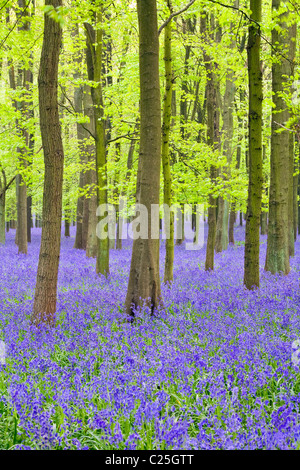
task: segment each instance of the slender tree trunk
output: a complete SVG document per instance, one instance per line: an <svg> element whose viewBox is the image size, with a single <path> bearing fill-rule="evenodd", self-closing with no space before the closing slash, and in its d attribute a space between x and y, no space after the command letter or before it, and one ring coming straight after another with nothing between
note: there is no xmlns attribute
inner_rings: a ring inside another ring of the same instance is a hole
<svg viewBox="0 0 300 470"><path fill-rule="evenodd" d="M103 81L103 86L109 87L113 85L112 62L112 42L110 33L106 33L103 39L104 48L103 49L103 59L102 63L103 67L103 71L105 78ZM107 115L105 122L106 139L108 142L111 140L112 132L112 115ZM109 250L114 249L115 245L115 238L111 237L109 239ZM113 198L118 191L118 185L116 180L112 183L114 187L113 194ZM105 13L106 20L110 20L110 13ZM108 108L110 108L111 102L109 99L108 104ZM107 147L106 150L106 159L107 157ZM118 141L117 146L120 145Z"/></svg>
<svg viewBox="0 0 300 470"><path fill-rule="evenodd" d="M70 235L71 215L70 201L69 190L70 192L70 187L68 182L66 182L64 190L65 192L65 198L64 217L64 236L69 239ZM66 137L66 140L68 140L68 137Z"/></svg>
<svg viewBox="0 0 300 470"><path fill-rule="evenodd" d="M116 248L117 250L121 250L122 248L122 241L123 225L123 216L124 215L120 214L119 207L116 216L117 214L117 219L116 238Z"/></svg>
<svg viewBox="0 0 300 470"><path fill-rule="evenodd" d="M127 160L127 170L125 178L125 184L126 186L128 181L129 182L130 175L133 164L133 158L136 145L136 140L131 140L128 153ZM121 250L122 246L122 239L119 237L122 235L123 229L123 221L125 217L125 213L121 215L119 210L118 209L117 231L116 244L116 248ZM120 193L120 197L119 201L121 202L124 198L126 195L126 191L124 187L123 187ZM139 128L139 116L136 120L134 128L134 134Z"/></svg>
<svg viewBox="0 0 300 470"><path fill-rule="evenodd" d="M177 225L177 232L178 230L180 234L181 232L181 237L176 239L176 245L179 246L183 243L185 239L184 222L184 206L182 203L178 209L178 215L176 223ZM181 224L181 229L179 228L179 224Z"/></svg>
<svg viewBox="0 0 300 470"><path fill-rule="evenodd" d="M165 27L164 48L165 55L164 59L165 63L165 92L163 108L162 139L162 161L164 180L164 203L170 208L172 204L172 184L169 149L169 140L171 120L172 88L172 64L171 41L171 22ZM167 236L166 241L166 254L164 276L164 282L173 282L174 246L174 213L170 211L170 218L165 217L165 228Z"/></svg>
<svg viewBox="0 0 300 470"><path fill-rule="evenodd" d="M95 129L96 151L97 196L97 205L103 207L107 202L107 179L106 156L105 131L105 126L103 105L102 82L102 43L103 39L102 20L102 7L99 6L96 12L96 19L97 27L96 32L90 24L85 24L87 41L87 57L89 77L97 83L97 87L92 87L92 98L94 107ZM96 265L96 272L107 276L109 273L109 238L104 234L104 226L102 230L98 235L98 245ZM100 224L105 215L97 217Z"/></svg>
<svg viewBox="0 0 300 470"><path fill-rule="evenodd" d="M234 225L236 221L237 215L236 208L237 210L237 202L235 198L232 198L231 207L231 209L229 221L229 241L230 245L235 243L234 236ZM242 133L243 127L243 123L242 119L238 115L238 130L239 134L238 143L236 154L236 169L238 170L240 169L241 159L241 145L243 138ZM241 94L241 98L243 98L243 94Z"/></svg>
<svg viewBox="0 0 300 470"><path fill-rule="evenodd" d="M84 249L83 236L83 220L84 202L85 196L79 195L77 200L76 223L76 232L75 236L74 249ZM81 124L77 122L77 138L80 156L80 160L81 166L79 177L79 191L83 189L86 183L86 174L84 171L84 167L86 162L86 158L84 152L84 143L85 135L84 130ZM83 91L83 87L82 86L75 88L74 95L74 101L75 109L77 113L82 113ZM79 74L77 71L74 78L78 78Z"/></svg>
<svg viewBox="0 0 300 470"><path fill-rule="evenodd" d="M83 206L84 196L78 196L77 202L76 221L76 232L75 236L74 249L83 249L82 235L83 217ZM85 184L84 183L84 176L83 171L80 171L79 180L79 188L83 188Z"/></svg>
<svg viewBox="0 0 300 470"><path fill-rule="evenodd" d="M62 206L63 170L64 157L58 111L57 88L58 67L62 36L62 30L60 24L45 13L44 36L38 80L39 92L40 125L44 155L45 169L43 207L43 223L40 252L33 310L32 321L35 325L44 322L51 326L55 324L58 267L60 254ZM62 0L46 0L45 4L56 8L62 6Z"/></svg>
<svg viewBox="0 0 300 470"><path fill-rule="evenodd" d="M87 173L87 179L90 185L90 191L89 198L85 198L88 202L88 219L87 224L88 228L87 232L86 253L87 257L91 257L96 258L97 256L98 244L96 232L97 222L97 217L96 213L97 209L97 183L96 166L95 147L94 142L86 147L86 153L88 154L89 164L91 165L91 169ZM89 129L91 133L95 134L95 125L93 112L90 116ZM86 112L91 108L86 101L85 108ZM86 99L88 96L86 94Z"/></svg>
<svg viewBox="0 0 300 470"><path fill-rule="evenodd" d="M266 211L262 211L264 212L261 212L261 222L260 220L261 228L261 235L267 235L268 231L268 213Z"/></svg>
<svg viewBox="0 0 300 470"><path fill-rule="evenodd" d="M262 202L262 208L260 220L261 234L262 235L266 235L268 230L268 219L267 204ZM267 179L268 178L264 177L263 184L263 190L265 193L267 199L268 197L268 188L266 187ZM266 159L266 145L263 145L263 163Z"/></svg>
<svg viewBox="0 0 300 470"><path fill-rule="evenodd" d="M86 123L82 135L83 140L81 142L80 146L82 155L81 157L81 161L83 168L80 176L82 183L82 187L95 183L91 181L91 171L86 171L85 168L88 162L95 165L95 140L91 141L90 133L86 129L88 129L92 135L95 135L94 114L93 106L91 98L91 91L89 87L85 87L83 100L84 110L84 115L89 117L89 123ZM88 197L84 196L78 199L78 203L77 212L80 225L78 232L78 238L76 246L86 251L89 232L89 216L91 212L89 206L92 200ZM95 224L91 226L96 230ZM96 214L93 219L95 221ZM97 201L96 206L97 208Z"/></svg>
<svg viewBox="0 0 300 470"><path fill-rule="evenodd" d="M185 57L183 67L183 74L181 86L180 105L180 133L183 140L185 138L186 130L186 126L188 118L188 100L187 96L189 92L188 83L189 64L189 60L192 48L190 44L186 44L188 45L184 45L185 49ZM190 19L186 20L182 17L182 31L184 35L188 32L193 32L192 20Z"/></svg>
<svg viewBox="0 0 300 470"><path fill-rule="evenodd" d="M298 216L297 221L298 219L298 225L297 230L299 236L300 234L300 205L298 200L297 203L297 210ZM297 194L297 195L300 200L300 177L298 177ZM299 160L299 171L300 169L300 158Z"/></svg>
<svg viewBox="0 0 300 470"><path fill-rule="evenodd" d="M189 65L189 61L192 50L192 46L188 43L189 41L187 39L187 44L184 44L185 52L181 85L180 98L179 108L180 126L180 135L183 142L187 139L187 135L188 109L188 101L189 87L188 83ZM182 29L183 37L189 33L193 33L195 29L195 22L192 21L192 18L186 19L182 17ZM182 206L178 209L180 214L177 225L181 219L181 237L177 237L176 241L176 245L178 246L184 243L185 238L184 229L184 215L183 204L180 205ZM176 102L174 99L176 99L176 95L174 95L173 106L175 113L176 116ZM187 158L186 154L180 151L180 156L183 160Z"/></svg>
<svg viewBox="0 0 300 470"><path fill-rule="evenodd" d="M295 253L295 249L294 242L295 244L294 221L294 179L295 155L295 142L294 133L290 131L289 136L289 192L288 196L289 204L288 214L289 234L289 255L294 257ZM294 67L296 52L296 42L297 26L295 22L289 29L289 54L291 73L292 77L294 74Z"/></svg>
<svg viewBox="0 0 300 470"><path fill-rule="evenodd" d="M19 231L20 225L18 222L18 215L20 212L20 199L19 194L20 178L21 178L20 174L17 174L16 177L16 226L15 243L18 247L19 243Z"/></svg>
<svg viewBox="0 0 300 470"><path fill-rule="evenodd" d="M296 172L297 168L296 161L295 164L294 169L295 175L293 178L293 215L294 235L294 239L296 242L297 236L297 235L298 229L297 231L298 223L298 206L297 193L299 176Z"/></svg>
<svg viewBox="0 0 300 470"><path fill-rule="evenodd" d="M17 81L16 78L15 69L13 63L12 65L10 60L8 61L9 69L9 80L10 86L13 90L17 90L17 85L20 89L22 85L22 69L18 70L17 77ZM19 220L20 214L20 193L19 189L21 181L21 174L16 174L16 215L17 221ZM21 228L22 219L14 228L16 228L15 239L15 244L19 246L19 231ZM20 112L22 106L19 100L13 99L13 105L16 112ZM19 133L23 135L23 130L20 126L19 118L16 118L16 128L18 129ZM22 155L18 158L20 168L23 168L25 161ZM6 22L8 26L10 22L10 8L7 8ZM21 246L21 252L27 253L27 246L24 246L24 237ZM24 154L24 150L17 148L19 154ZM20 14L17 10L18 22L20 19ZM20 247L19 250L20 253Z"/></svg>
<svg viewBox="0 0 300 470"><path fill-rule="evenodd" d="M18 253L27 254L27 189L26 184L23 178L21 176L21 181L18 192L19 199L17 219L18 235ZM24 159L22 163L24 169L26 167L26 163ZM21 161L22 156L19 160Z"/></svg>
<svg viewBox="0 0 300 470"><path fill-rule="evenodd" d="M65 221L65 229L64 236L67 238L71 237L70 236L70 220L66 218Z"/></svg>
<svg viewBox="0 0 300 470"><path fill-rule="evenodd" d="M288 33L286 13L282 13L278 16L281 0L272 0L272 6L275 18L276 18L280 28L280 33L277 28L273 28L272 33L272 54L274 58L272 69L272 82L273 102L275 106L272 110L271 139L271 166L270 183L269 216L267 252L265 266L265 270L269 271L273 274L280 272L288 274L290 270L289 257L289 226L288 222L289 204L289 135L289 131L285 129L289 116L289 112L282 96L282 90L285 89L285 83L291 73L291 69L289 61L281 55L282 51L286 52L289 47L289 37Z"/></svg>
<svg viewBox="0 0 300 470"><path fill-rule="evenodd" d="M246 224L245 247L244 270L244 283L247 288L259 287L259 236L263 179L262 168L262 102L263 98L262 79L262 74L260 60L260 50L261 46L260 29L262 6L261 0L250 0L251 19L255 21L251 23L249 27L249 34L247 51L248 55L249 98L249 176L248 199Z"/></svg>
<svg viewBox="0 0 300 470"><path fill-rule="evenodd" d="M86 253L87 257L91 257L96 258L97 254L97 237L96 233L97 219L96 213L97 207L97 198L96 189L97 180L96 173L95 169L89 170L90 174L90 181L92 194L90 195L89 204L88 232ZM90 156L95 160L95 155L94 153Z"/></svg>
<svg viewBox="0 0 300 470"><path fill-rule="evenodd" d="M151 208L153 204L159 205L161 146L161 112L159 70L159 49L156 0L137 0L139 31L139 58L141 117L139 165L137 185L137 202L144 205L148 212L148 239L137 238L133 242L133 247L129 280L125 306L127 315L134 317L134 310L145 302L151 309L152 314L161 301L161 294L159 270L159 238L151 237L151 230L158 221L151 220Z"/></svg>
<svg viewBox="0 0 300 470"><path fill-rule="evenodd" d="M31 239L32 217L32 196L30 192L30 184L27 188L27 243L31 243ZM32 162L34 150L34 142L35 144L34 133L29 132L28 135L28 150L29 152L27 164L27 171L31 172ZM32 100L29 104L27 113L29 118L34 119L34 114L33 103ZM28 71L28 87L33 87L33 75L31 71ZM29 189L29 194L28 192Z"/></svg>
<svg viewBox="0 0 300 470"><path fill-rule="evenodd" d="M5 244L6 231L5 230L5 212L6 192L6 175L4 170L2 168L2 172L3 180L0 176L0 244Z"/></svg>
<svg viewBox="0 0 300 470"><path fill-rule="evenodd" d="M88 200L84 195L80 195L77 200L76 223L76 230L74 246L75 249L86 249L87 243L88 233L89 198ZM76 112L80 113L84 112L84 115L89 117L90 123L84 125L91 131L92 129L92 135L95 135L95 131L94 127L91 123L94 119L93 115L94 113L90 95L91 95L90 87L81 85L80 87L75 88L74 95L74 103ZM89 155L88 150L89 145L85 141L91 137L80 123L77 123L77 137L80 156L80 160L81 168L79 178L79 192L88 184L88 173L85 169L88 160L87 155ZM83 58L81 53L76 59L76 63L78 68L74 74L75 79L81 78L79 70ZM74 40L78 39L79 35L78 24L73 32Z"/></svg>
<svg viewBox="0 0 300 470"><path fill-rule="evenodd" d="M207 143L214 149L218 148L219 144L219 108L217 98L216 80L212 60L206 52L204 52L204 58L207 75ZM211 192L209 196L208 217L208 234L206 250L205 270L209 271L214 269L214 253L216 233L216 199ZM211 164L210 169L210 176L211 184L214 186L217 175L217 170L215 166ZM201 18L201 32L205 35L207 31L207 16Z"/></svg>
<svg viewBox="0 0 300 470"><path fill-rule="evenodd" d="M294 227L294 175L293 177L294 171L294 134L290 131L289 138L289 175L288 198L288 223L289 227L288 228L289 234L288 232L289 242L289 256L295 256L295 247L294 242L295 244Z"/></svg>
<svg viewBox="0 0 300 470"><path fill-rule="evenodd" d="M25 146L18 149L20 174L18 180L18 189L17 193L18 197L17 226L17 236L18 252L21 253L27 254L27 187L22 172L26 170L28 158L26 146L29 147L29 134L26 128L21 123L20 126ZM28 99L30 82L32 78L31 72L24 67L20 72L23 91L22 99L19 105L21 113L24 117L29 114L27 101ZM30 23L27 18L29 16L28 5L25 4L25 0L18 0L19 11L17 16L22 17L23 22L19 28L20 31L28 31L30 27Z"/></svg>
<svg viewBox="0 0 300 470"><path fill-rule="evenodd" d="M31 196L27 196L27 242L30 243L31 243L31 237L32 219L32 196L30 195Z"/></svg>
<svg viewBox="0 0 300 470"><path fill-rule="evenodd" d="M121 234L120 229L122 224L119 211L119 203L116 203L116 201L120 201L120 196L121 192L120 187L121 180L120 182L120 177L118 169L116 169L114 175L114 189L113 191L114 205L116 212L116 238L114 241L115 243L113 248L120 249L121 249L122 245ZM121 146L120 142L116 142L115 149L115 161L117 166L119 162L121 154Z"/></svg>
<svg viewBox="0 0 300 470"><path fill-rule="evenodd" d="M229 229L228 233L229 237L229 244L233 244L235 243L234 236L234 225L236 221L236 215L235 206L235 202L233 201L231 205L231 208L229 220Z"/></svg>
<svg viewBox="0 0 300 470"><path fill-rule="evenodd" d="M235 83L234 72L230 71L227 78L224 98L223 121L222 135L223 145L223 153L226 157L227 161L226 172L226 176L222 173L223 182L230 180L230 168L232 157L233 120L233 110L235 90ZM218 215L216 231L216 236L215 249L217 253L227 249L228 243L228 230L229 208L229 198L223 198L221 195L220 200L220 211Z"/></svg>

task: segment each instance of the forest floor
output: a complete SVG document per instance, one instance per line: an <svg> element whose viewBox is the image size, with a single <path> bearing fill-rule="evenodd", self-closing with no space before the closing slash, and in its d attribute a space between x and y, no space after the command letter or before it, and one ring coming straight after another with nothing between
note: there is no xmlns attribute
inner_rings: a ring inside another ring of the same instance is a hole
<svg viewBox="0 0 300 470"><path fill-rule="evenodd" d="M185 251L184 246L176 247L173 286L162 286L165 309L154 318L142 311L133 325L121 322L130 265L131 245L127 242L122 251L111 250L111 274L108 280L95 275L95 260L87 259L83 251L74 250L74 227L69 240L63 237L58 290L58 323L55 329L38 331L28 323L33 303L41 229L33 229L33 240L29 247L28 256L18 255L14 239L15 231L9 231L6 247L0 247L0 338L6 342L6 364L0 366L0 449L300 449L300 369L292 360L292 342L300 338L300 244L296 242L296 256L291 259L292 270L288 276L273 276L263 272L267 237L261 237L261 289L247 292L243 286L244 228L235 227L236 245L215 256L216 270L209 273L204 271L205 247L198 251ZM163 247L160 266L163 272Z"/></svg>

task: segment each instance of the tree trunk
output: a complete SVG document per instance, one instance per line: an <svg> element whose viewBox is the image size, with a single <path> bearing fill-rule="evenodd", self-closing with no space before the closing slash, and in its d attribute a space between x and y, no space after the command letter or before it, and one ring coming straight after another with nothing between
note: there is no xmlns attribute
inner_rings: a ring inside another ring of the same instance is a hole
<svg viewBox="0 0 300 470"><path fill-rule="evenodd" d="M98 85L91 89L94 108L96 155L97 194L97 205L104 207L107 203L107 179L106 156L105 131L104 111L103 106L102 81L102 42L103 38L102 21L102 8L99 7L96 12L96 19L97 27L96 32L91 25L85 23L87 43L87 58L89 79L91 79ZM98 232L98 244L96 266L96 272L103 275L108 276L109 272L109 241L108 234L105 234L104 227ZM99 225L106 215L100 215L98 218Z"/></svg>
<svg viewBox="0 0 300 470"><path fill-rule="evenodd" d="M20 204L19 189L21 176L18 173L16 176L16 224L15 243L18 247L19 245L19 232L20 224L18 223L18 219L20 211Z"/></svg>
<svg viewBox="0 0 300 470"><path fill-rule="evenodd" d="M294 164L295 166L294 159L294 134L290 131L289 138L289 175L288 198L288 227L289 249L289 256L295 256L295 246L294 225L294 175L293 177L294 171Z"/></svg>
<svg viewBox="0 0 300 470"><path fill-rule="evenodd" d="M67 238L71 237L70 236L70 220L66 218L65 221L65 229L64 236Z"/></svg>
<svg viewBox="0 0 300 470"><path fill-rule="evenodd" d="M21 181L19 185L18 194L19 199L18 208L17 218L18 236L17 238L18 242L18 253L27 254L27 189L26 184L22 176L20 179ZM24 169L27 163L23 160L22 165ZM20 156L20 162L23 157Z"/></svg>
<svg viewBox="0 0 300 470"><path fill-rule="evenodd" d="M94 194L90 197L89 206L88 232L87 244L86 253L87 257L91 257L96 258L97 254L97 237L96 233L97 219L96 213L97 207L97 196L94 191ZM96 174L95 170L90 170L91 174L91 183L93 182L96 186Z"/></svg>
<svg viewBox="0 0 300 470"><path fill-rule="evenodd" d="M27 243L31 243L31 229L33 225L32 220L32 196L30 192L30 184L27 188ZM34 130L33 133L27 133L28 143L29 157L27 163L27 172L31 171L33 160L34 149L35 139ZM32 96L31 94L31 99L28 105L27 113L29 119L34 119L34 110L33 105ZM27 71L28 88L33 86L33 75L32 71ZM28 192L29 189L29 194Z"/></svg>
<svg viewBox="0 0 300 470"><path fill-rule="evenodd" d="M261 235L267 235L268 231L268 213L266 211L262 211L264 212L261 212L261 222L260 220L261 228Z"/></svg>
<svg viewBox="0 0 300 470"><path fill-rule="evenodd" d="M179 246L183 243L185 239L184 222L184 206L182 203L178 209L178 215L176 223L177 228L176 232L176 236L179 232L181 235L181 237L177 237L176 240L176 245ZM181 224L181 226L179 229L179 224Z"/></svg>
<svg viewBox="0 0 300 470"><path fill-rule="evenodd" d="M188 81L189 65L189 60L192 48L190 44L186 44L188 45L184 45L185 49L185 55L183 67L183 71L181 87L180 102L180 134L183 140L185 138L186 130L186 126L188 118L188 99L187 97L189 93ZM182 32L184 36L188 32L193 32L192 20L190 19L186 20L182 17Z"/></svg>
<svg viewBox="0 0 300 470"><path fill-rule="evenodd" d="M87 239L86 252L87 257L91 257L96 258L97 254L97 249L98 245L96 232L97 222L97 218L96 214L97 208L97 193L96 188L97 180L95 164L95 150L94 145L92 149L90 146L89 156L89 160L95 167L89 170L89 182L91 186L89 202L88 231Z"/></svg>
<svg viewBox="0 0 300 470"><path fill-rule="evenodd" d="M33 323L37 325L42 322L51 326L55 324L58 267L59 265L61 233L62 205L63 170L64 156L58 110L57 85L58 67L62 36L62 30L60 24L45 14L44 35L38 80L39 94L40 125L44 155L45 169L43 207L43 224L35 294L32 319ZM62 0L46 0L45 4L55 8L62 6Z"/></svg>
<svg viewBox="0 0 300 470"><path fill-rule="evenodd" d="M211 58L204 50L204 58L207 75L207 143L214 149L218 148L219 144L219 108L217 100L216 78L214 72L214 66ZM208 215L208 234L206 250L205 270L209 271L214 269L214 253L216 233L216 199L211 192L209 196ZM214 185L217 177L217 170L215 166L211 164L210 169L210 176L211 184ZM201 18L201 31L203 35L207 34L207 16Z"/></svg>
<svg viewBox="0 0 300 470"><path fill-rule="evenodd" d="M289 136L289 191L288 198L289 204L288 213L289 235L289 255L294 257L295 253L295 249L294 216L294 179L295 155L295 142L294 133L290 131ZM291 72L291 76L294 76L294 67L296 52L296 42L297 26L295 22L288 30L289 34L288 40L289 42L289 55Z"/></svg>
<svg viewBox="0 0 300 470"><path fill-rule="evenodd" d="M297 204L298 222L298 235L300 235L300 205L298 201L297 200ZM300 177L298 177L297 194L297 199L299 198L300 200ZM299 161L299 169L300 167L300 159Z"/></svg>
<svg viewBox="0 0 300 470"><path fill-rule="evenodd" d="M30 243L31 243L31 237L32 219L32 196L30 195L31 196L27 196L27 242Z"/></svg>
<svg viewBox="0 0 300 470"><path fill-rule="evenodd" d="M17 233L16 238L18 246L18 253L27 254L27 188L25 180L22 173L27 167L28 156L26 146L29 147L29 134L22 124L18 123L21 131L25 146L18 149L20 174L18 180L18 189L17 193L18 199L17 208L18 206L17 217ZM19 106L22 116L25 117L29 115L27 101L29 97L29 91L30 81L32 81L32 76L31 71L24 68L19 71L20 76L19 76L23 90L22 98L19 104ZM17 17L23 17L23 22L19 27L19 31L28 31L30 27L30 21L27 19L29 15L28 8L28 4L25 6L25 0L18 0L19 11ZM30 104L32 107L32 102Z"/></svg>
<svg viewBox="0 0 300 470"><path fill-rule="evenodd" d="M235 243L234 236L234 225L236 221L237 215L236 208L237 210L237 202L235 198L232 198L231 207L231 209L229 221L229 241L230 245ZM238 170L240 169L241 159L241 145L243 138L242 134L243 128L243 121L239 115L238 118L238 133L239 133L237 149L236 154L236 169ZM244 99L244 93L240 93L241 101Z"/></svg>
<svg viewBox="0 0 300 470"><path fill-rule="evenodd" d="M269 271L273 274L280 272L288 274L290 270L289 257L289 226L288 222L289 200L289 131L285 129L289 116L289 112L282 96L282 90L285 89L285 83L290 78L291 69L289 61L281 55L282 50L286 51L289 47L289 39L288 35L281 32L287 30L287 13L277 14L282 0L273 0L272 3L273 12L281 31L279 32L277 28L273 28L272 33L272 55L274 59L272 67L272 84L273 102L275 106L272 110L271 139L271 164L270 183L269 216L267 252L265 266L265 270Z"/></svg>
<svg viewBox="0 0 300 470"><path fill-rule="evenodd" d="M124 201L124 197L126 197L126 191L124 187L123 187L120 193L119 204L118 216L117 221L117 229L116 246L117 250L122 248L122 239L119 237L122 236L123 230L123 222L125 219L125 214L120 214L120 206ZM133 164L133 160L134 152L136 144L136 140L131 140L128 153L127 160L127 170L125 178L125 186L129 180L131 171ZM138 132L139 126L139 116L136 120L134 127L134 133Z"/></svg>
<svg viewBox="0 0 300 470"><path fill-rule="evenodd" d="M165 92L163 108L162 139L162 161L164 181L164 203L170 208L172 204L172 181L170 163L169 142L171 119L172 91L172 64L171 41L171 20L165 28L164 45L164 51L165 55L164 59L165 65ZM174 246L174 213L169 210L170 217L166 216L165 219L165 228L167 236L166 241L166 252L164 276L164 283L173 281Z"/></svg>
<svg viewBox="0 0 300 470"><path fill-rule="evenodd" d="M234 236L234 225L236 221L236 215L235 206L235 202L232 202L231 207L230 215L229 220L229 229L228 233L229 237L229 244L233 244L235 243Z"/></svg>
<svg viewBox="0 0 300 470"><path fill-rule="evenodd" d="M84 224L86 223L86 199L84 195L79 195L77 200L76 221L76 232L75 236L74 249L85 249L86 245ZM83 189L87 183L85 168L86 162L87 162L85 144L85 139L90 137L79 122L76 125L78 146L79 150L81 168L79 178L79 191ZM85 105L87 102L86 96L90 95L90 90L86 85L85 89L82 84L81 86L75 88L74 93L74 105L76 113L82 113L84 107L84 114L90 116L91 115L90 110L87 110ZM78 68L79 68L82 61L82 55L80 54L75 61ZM77 24L73 34L74 39L77 39L79 35L78 25ZM77 68L74 74L74 79L80 78L80 73ZM88 127L88 124L84 125Z"/></svg>
<svg viewBox="0 0 300 470"><path fill-rule="evenodd" d="M133 241L133 245L129 280L125 306L127 315L134 317L136 308L145 302L150 308L152 314L161 301L161 294L159 270L159 233L157 238L151 237L151 229L158 221L151 220L151 206L159 203L160 179L161 144L161 112L159 70L159 49L156 0L137 0L139 31L139 59L141 116L139 164L137 184L137 202L144 205L148 212L148 235L146 239L138 238Z"/></svg>
<svg viewBox="0 0 300 470"><path fill-rule="evenodd" d="M0 176L0 244L5 244L6 231L5 228L5 209L6 189L6 177L5 172L2 168L2 172L3 180Z"/></svg>
<svg viewBox="0 0 300 470"><path fill-rule="evenodd" d="M249 100L249 179L245 242L244 273L244 283L247 289L251 289L254 287L259 287L259 238L261 207L263 178L262 167L262 102L263 98L262 79L262 74L260 60L260 49L261 45L260 28L262 5L261 0L250 0L251 19L255 21L250 24L247 50L248 58Z"/></svg>
<svg viewBox="0 0 300 470"><path fill-rule="evenodd" d="M84 204L85 196L79 195L77 200L76 221L76 232L75 236L74 249L84 249L83 236L83 220ZM77 135L78 143L80 151L80 159L82 167L85 163L85 158L84 153L82 148L83 142L83 131L78 129L81 128L81 124L77 124ZM81 168L79 176L79 190L84 188L86 181L86 175L83 168ZM76 105L76 99L75 102Z"/></svg>
<svg viewBox="0 0 300 470"><path fill-rule="evenodd" d="M110 33L106 31L103 41L104 46L103 51L103 62L102 60L103 72L105 79L102 81L107 88L113 85L112 62L112 41ZM111 140L112 132L112 115L107 115L105 122L105 127L106 139L108 142ZM114 249L115 245L115 237L109 237L109 241L108 246L109 250ZM114 182L112 181L114 187L113 194L113 198L118 191L118 183L116 179ZM110 21L110 13L106 13L105 16L106 20ZM108 100L108 109L109 109L112 101ZM120 147L120 143L117 141L117 148ZM107 147L106 150L106 159L107 157ZM117 159L121 156L119 152L119 156ZM118 152L115 153L118 155Z"/></svg>
<svg viewBox="0 0 300 470"><path fill-rule="evenodd" d="M296 173L294 177L293 178L293 214L294 234L294 239L296 242L297 237L298 219L298 206L297 193L299 176L296 172L297 168L296 162L295 161L294 172Z"/></svg>
<svg viewBox="0 0 300 470"><path fill-rule="evenodd" d="M235 91L235 81L234 72L230 71L226 80L226 85L224 98L223 121L222 135L223 145L223 153L226 157L227 161L226 172L226 176L222 175L224 182L230 180L230 168L232 157L233 120L233 110ZM220 252L226 250L228 245L228 230L229 208L229 198L223 198L221 195L220 200L220 211L217 218L216 237L215 248L216 252Z"/></svg>
<svg viewBox="0 0 300 470"><path fill-rule="evenodd" d="M261 231L261 235L266 235L268 230L268 220L267 203L262 202L261 209L260 223ZM266 186L267 182L267 178L266 175L263 179L263 190L265 193L267 200L268 198L268 189ZM263 145L263 165L266 159L266 145Z"/></svg>

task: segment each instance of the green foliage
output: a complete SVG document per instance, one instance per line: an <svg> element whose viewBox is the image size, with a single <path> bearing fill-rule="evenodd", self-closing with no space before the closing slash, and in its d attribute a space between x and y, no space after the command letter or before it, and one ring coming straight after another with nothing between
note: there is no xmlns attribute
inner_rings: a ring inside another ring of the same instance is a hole
<svg viewBox="0 0 300 470"><path fill-rule="evenodd" d="M19 171L24 178L33 201L33 212L41 212L44 166L39 127L38 88L37 82L44 15L60 23L63 30L63 46L61 51L58 88L65 157L63 208L65 217L74 217L78 195L90 195L92 189L90 183L78 190L79 174L88 171L93 165L78 146L77 125L85 127L89 124L89 118L83 110L75 109L74 95L81 89L89 91L98 84L88 80L85 55L86 43L84 23L94 24L95 13L100 3L104 8L102 28L104 33L103 54L105 65L103 69L104 117L107 123L107 164L109 201L117 204L121 193L133 204L134 200L139 146L138 120L139 111L138 28L135 2L120 0L114 2L90 2L89 6L78 0L68 1L61 7L45 6L38 0L35 11L30 7L27 16L18 21L18 10L13 9L13 3L9 2L10 16L1 10L0 35L1 88L0 94L0 163L6 174L7 182ZM173 86L173 112L170 139L174 203L208 203L209 193L237 202L236 210L246 210L248 180L247 157L247 127L248 123L246 49L248 25L247 17L233 9L202 0L198 0L186 12L172 20ZM222 129L223 100L227 76L233 73L236 89L233 117L233 133L231 162L227 163L222 146L217 152L206 144L206 72L203 57L204 51L211 58L220 89L220 129ZM270 2L265 1L263 6L262 43L262 64L264 83L263 119L264 163L264 188L269 186L270 136L270 119L272 106L271 83L271 69L272 65L270 40L271 30L278 27L276 18L272 18ZM299 100L294 99L299 90L290 86L299 81L299 69L296 61L294 73L282 94L293 115L287 125L294 134L298 132ZM204 12L208 13L210 34L216 33L219 38L203 38L200 28L200 18ZM18 70L24 68L33 71L33 84L26 88L18 80ZM15 190L13 184L7 192L7 218L15 216ZM169 15L167 4L164 0L158 0L159 27ZM209 167L214 164L220 173L215 185L209 179ZM34 135L34 149L30 149L22 134L22 129ZM18 153L21 148L25 150L27 163L26 168L19 168ZM161 97L164 93L164 57L160 53ZM183 7L181 0L172 0L173 12ZM287 19L289 24L294 21L296 12L290 5L291 11ZM9 76L13 69L17 86L12 89ZM92 149L93 137L86 134L86 147ZM131 168L127 167L130 147L133 151ZM183 102L186 107L186 117L179 114ZM237 149L241 154L240 165L237 169ZM249 16L249 8L241 6L242 10ZM279 14L288 8L283 2ZM32 110L30 117L24 109ZM23 28L27 21L30 27ZM267 203L266 192L263 203Z"/></svg>

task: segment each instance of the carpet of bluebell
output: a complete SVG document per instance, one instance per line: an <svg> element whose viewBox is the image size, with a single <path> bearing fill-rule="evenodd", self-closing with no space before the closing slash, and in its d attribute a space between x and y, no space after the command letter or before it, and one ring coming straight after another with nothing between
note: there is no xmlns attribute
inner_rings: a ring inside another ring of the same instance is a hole
<svg viewBox="0 0 300 470"><path fill-rule="evenodd" d="M248 292L243 286L244 228L235 227L236 244L215 257L215 272L204 272L205 247L198 251L186 251L183 245L175 248L174 284L163 287L164 309L151 318L146 309L137 313L137 320L132 324L123 321L123 307L127 286L132 245L127 241L121 251L111 250L111 275L106 279L95 274L95 260L87 259L83 251L74 249L74 226L70 239L62 238L58 293L57 326L51 330L30 326L41 230L34 228L28 256L18 255L13 231L9 231L6 245L0 247L0 339L6 343L6 362L0 366L0 449L178 449L300 449L300 369L292 360L292 342L300 337L300 244L296 242L296 256L291 259L292 270L288 276L273 276L263 271L267 239L261 236L261 288ZM161 251L161 270L163 275L164 247Z"/></svg>

